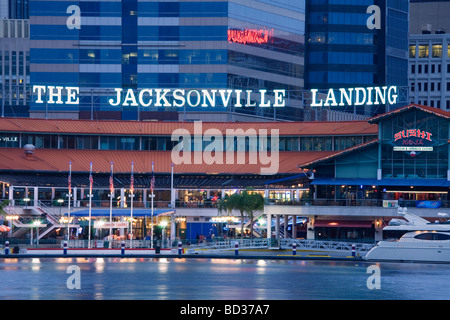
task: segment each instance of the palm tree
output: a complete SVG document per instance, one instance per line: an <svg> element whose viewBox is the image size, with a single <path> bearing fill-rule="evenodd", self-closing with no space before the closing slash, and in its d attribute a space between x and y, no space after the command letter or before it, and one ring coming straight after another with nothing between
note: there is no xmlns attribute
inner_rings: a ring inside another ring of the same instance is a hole
<svg viewBox="0 0 450 320"><path fill-rule="evenodd" d="M248 217L250 218L251 228L251 238L253 238L253 224L254 216L256 212L264 210L264 198L261 194L257 193L249 193L247 190L251 190L252 189L248 189L245 191L241 194L242 198L244 211L246 212Z"/></svg>
<svg viewBox="0 0 450 320"><path fill-rule="evenodd" d="M218 204L218 208L219 214L224 211L225 211L229 214L228 215L232 216L232 211L237 209L240 213L241 217L241 238L243 238L244 218L244 214L245 212L243 204L243 199L241 195L237 193L235 193L230 196L227 195L225 198L220 200Z"/></svg>

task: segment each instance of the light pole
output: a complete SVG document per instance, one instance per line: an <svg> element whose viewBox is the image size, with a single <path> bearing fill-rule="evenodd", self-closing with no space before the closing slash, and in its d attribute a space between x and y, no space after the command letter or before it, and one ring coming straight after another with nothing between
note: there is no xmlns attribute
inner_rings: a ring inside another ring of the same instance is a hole
<svg viewBox="0 0 450 320"><path fill-rule="evenodd" d="M162 220L160 223L161 228L162 226L162 248L164 248L165 240L165 229L168 224L169 223L165 220Z"/></svg>
<svg viewBox="0 0 450 320"><path fill-rule="evenodd" d="M38 247L39 243L39 227L41 224L42 223L38 220L37 220L33 222L33 224L36 228L36 248Z"/></svg>

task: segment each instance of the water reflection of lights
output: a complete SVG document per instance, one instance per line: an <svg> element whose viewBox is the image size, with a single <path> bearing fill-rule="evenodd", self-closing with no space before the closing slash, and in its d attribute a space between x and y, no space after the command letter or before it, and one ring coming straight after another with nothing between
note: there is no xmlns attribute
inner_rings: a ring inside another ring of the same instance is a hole
<svg viewBox="0 0 450 320"><path fill-rule="evenodd" d="M216 264L228 264L226 265L235 264L242 264L242 260L240 259L233 260L229 259L211 259L211 263Z"/></svg>
<svg viewBox="0 0 450 320"><path fill-rule="evenodd" d="M99 258L94 261L94 264L96 272L101 273L103 273L105 268L105 263L104 258Z"/></svg>
<svg viewBox="0 0 450 320"><path fill-rule="evenodd" d="M38 258L33 258L31 262L32 263L31 268L32 271L39 271L41 267L40 266L40 259Z"/></svg>

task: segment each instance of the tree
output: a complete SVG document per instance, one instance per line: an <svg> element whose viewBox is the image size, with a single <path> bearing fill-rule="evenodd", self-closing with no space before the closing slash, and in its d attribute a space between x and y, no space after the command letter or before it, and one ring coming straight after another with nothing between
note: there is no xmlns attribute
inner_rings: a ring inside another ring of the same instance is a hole
<svg viewBox="0 0 450 320"><path fill-rule="evenodd" d="M251 189L248 189L242 193L241 196L242 196L243 208L247 215L250 219L251 231L251 238L253 238L253 228L254 218L255 214L259 211L263 211L264 209L264 198L261 194L257 193L250 193Z"/></svg>
<svg viewBox="0 0 450 320"><path fill-rule="evenodd" d="M232 211L237 209L240 213L241 219L241 238L243 238L244 220L244 214L245 212L243 203L243 199L241 195L237 193L235 193L230 196L227 195L225 198L219 201L218 206L219 214L223 211L227 211L228 215L232 216Z"/></svg>

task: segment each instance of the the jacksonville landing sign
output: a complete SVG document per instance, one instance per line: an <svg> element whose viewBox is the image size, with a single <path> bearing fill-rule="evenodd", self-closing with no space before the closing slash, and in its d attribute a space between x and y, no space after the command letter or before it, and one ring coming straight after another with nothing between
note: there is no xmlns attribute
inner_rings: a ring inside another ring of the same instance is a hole
<svg viewBox="0 0 450 320"><path fill-rule="evenodd" d="M181 89L156 89L146 88L137 90L116 88L114 98L107 99L111 107L123 106L160 107L201 107L214 107L218 105L226 108L230 106L237 108L244 107L286 107L286 91L282 89L275 89L270 92L264 89L257 90L219 89L203 89L199 90L193 89L189 90ZM325 101L321 98L318 102L318 89L311 89L312 100L311 107L376 105L383 104L397 104L397 86L383 87L353 88L339 88L337 95L334 89L329 89ZM79 104L80 87L47 86L39 85L33 85L33 93L37 97L34 102L38 104L65 104L74 105ZM255 94L260 98L255 100Z"/></svg>

